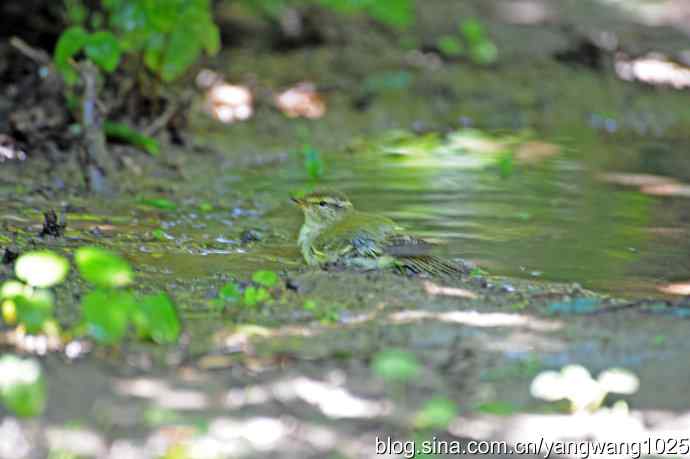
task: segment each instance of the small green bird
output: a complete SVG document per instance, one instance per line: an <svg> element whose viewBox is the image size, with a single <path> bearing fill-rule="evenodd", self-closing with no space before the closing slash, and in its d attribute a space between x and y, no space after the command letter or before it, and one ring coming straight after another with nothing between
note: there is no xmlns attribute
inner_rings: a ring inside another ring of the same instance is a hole
<svg viewBox="0 0 690 459"><path fill-rule="evenodd" d="M299 232L298 244L306 262L311 266L324 266L333 264L368 270L393 268L404 273L440 275L441 274L459 274L463 272L460 266L429 254L432 245L427 242L402 233L402 229L392 220L383 216L356 211L348 198L341 193L329 191L312 193L300 198L292 198L303 210L305 220Z"/></svg>

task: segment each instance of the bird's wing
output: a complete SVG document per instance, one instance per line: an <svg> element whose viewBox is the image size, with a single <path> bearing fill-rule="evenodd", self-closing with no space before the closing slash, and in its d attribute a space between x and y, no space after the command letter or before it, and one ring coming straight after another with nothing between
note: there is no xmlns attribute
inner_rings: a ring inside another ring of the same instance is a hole
<svg viewBox="0 0 690 459"><path fill-rule="evenodd" d="M454 262L432 255L433 245L426 241L404 234L396 234L386 240L386 244L383 248L385 254L394 257L397 261L397 266L405 271L418 274L425 273L436 275L446 274L447 275L456 275L463 272L463 268Z"/></svg>
<svg viewBox="0 0 690 459"><path fill-rule="evenodd" d="M402 233L392 220L380 216L365 214L354 214L333 225L329 230L321 234L314 242L314 249L325 256L330 261L338 261L344 258L369 258L394 260L394 265L401 270L414 273L445 274L454 275L463 272L462 268L454 263L435 256L431 254L433 245L423 240Z"/></svg>
<svg viewBox="0 0 690 459"><path fill-rule="evenodd" d="M384 217L374 215L357 213L349 216L332 226L314 240L314 247L321 252L333 254L338 257L347 256L374 257L380 256L385 253L386 240L395 233L396 227L392 221Z"/></svg>
<svg viewBox="0 0 690 459"><path fill-rule="evenodd" d="M384 248L386 254L396 257L406 257L428 255L433 247L430 243L412 236L404 234L396 233L386 238Z"/></svg>

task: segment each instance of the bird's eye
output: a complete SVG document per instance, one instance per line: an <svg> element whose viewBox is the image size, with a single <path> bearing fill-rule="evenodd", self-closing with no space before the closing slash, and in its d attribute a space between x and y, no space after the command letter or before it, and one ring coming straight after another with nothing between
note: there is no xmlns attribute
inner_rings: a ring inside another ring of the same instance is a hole
<svg viewBox="0 0 690 459"><path fill-rule="evenodd" d="M320 205L318 206L325 207L329 204L325 201L320 201L319 204Z"/></svg>

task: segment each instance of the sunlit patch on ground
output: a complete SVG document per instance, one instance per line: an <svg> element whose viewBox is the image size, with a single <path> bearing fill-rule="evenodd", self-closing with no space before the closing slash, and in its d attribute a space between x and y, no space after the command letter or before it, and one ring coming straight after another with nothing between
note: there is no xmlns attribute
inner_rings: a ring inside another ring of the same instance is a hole
<svg viewBox="0 0 690 459"><path fill-rule="evenodd" d="M641 187L640 191L645 194L656 196L667 196L690 197L690 185L677 183L667 183L669 184L651 185Z"/></svg>
<svg viewBox="0 0 690 459"><path fill-rule="evenodd" d="M651 54L646 56L634 59L630 59L622 55L617 56L615 65L616 73L621 79L629 81L637 81L648 84L658 86L667 86L677 89L686 89L690 88L690 68L670 60L666 56L655 54Z"/></svg>
<svg viewBox="0 0 690 459"><path fill-rule="evenodd" d="M15 140L11 137L4 134L0 134L0 163L6 160L17 160L21 161L25 160L27 156L25 152L17 145Z"/></svg>
<svg viewBox="0 0 690 459"><path fill-rule="evenodd" d="M477 327L522 327L542 331L552 331L557 330L563 326L557 321L547 321L523 315L493 312L465 311L453 311L436 313L434 312L419 310L421 311L403 311L391 314L389 317L392 321L401 323L424 320L428 319L461 324Z"/></svg>
<svg viewBox="0 0 690 459"><path fill-rule="evenodd" d="M529 25L541 24L553 19L555 15L553 10L550 6L547 1L541 0L517 0L519 1L504 2L498 3L497 10L499 16L503 21L514 24Z"/></svg>
<svg viewBox="0 0 690 459"><path fill-rule="evenodd" d="M539 374L532 382L530 392L533 397L549 401L568 400L574 413L585 412L593 412L600 408L603 401L608 393L632 394L638 391L639 381L635 375L625 369L608 369L601 373L595 380L587 369L579 365L570 365L563 368L560 372L546 371Z"/></svg>
<svg viewBox="0 0 690 459"><path fill-rule="evenodd" d="M444 287L430 281L424 282L424 287L426 292L431 295L436 295L458 297L472 299L478 298L475 293L465 289L454 287Z"/></svg>
<svg viewBox="0 0 690 459"><path fill-rule="evenodd" d="M666 284L658 286L658 290L663 293L673 295L690 296L690 282L680 282L678 283L674 283Z"/></svg>
<svg viewBox="0 0 690 459"><path fill-rule="evenodd" d="M158 406L171 409L188 410L198 410L206 408L210 406L208 395L201 391L188 389L180 389L171 387L170 384L163 380L150 378L140 378L116 381L115 386L117 393L124 395L143 398L150 399L156 402Z"/></svg>

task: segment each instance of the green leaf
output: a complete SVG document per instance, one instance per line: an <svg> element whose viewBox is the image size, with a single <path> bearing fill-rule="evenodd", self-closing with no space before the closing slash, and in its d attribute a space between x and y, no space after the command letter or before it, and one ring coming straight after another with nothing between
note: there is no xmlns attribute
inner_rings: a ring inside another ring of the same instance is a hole
<svg viewBox="0 0 690 459"><path fill-rule="evenodd" d="M219 297L224 300L231 302L235 302L239 301L242 295L239 288L237 284L233 282L228 282L220 289L219 293Z"/></svg>
<svg viewBox="0 0 690 459"><path fill-rule="evenodd" d="M138 305L133 315L133 319L139 335L143 337L149 337L155 342L159 344L175 343L180 336L181 326L175 306L167 295L163 293L145 296L139 300Z"/></svg>
<svg viewBox="0 0 690 459"><path fill-rule="evenodd" d="M372 17L388 25L402 29L411 24L414 18L413 0L373 0L367 10Z"/></svg>
<svg viewBox="0 0 690 459"><path fill-rule="evenodd" d="M157 73L159 73L162 66L164 53L165 52L166 36L159 33L154 33L149 38L144 53L144 62L148 68Z"/></svg>
<svg viewBox="0 0 690 459"><path fill-rule="evenodd" d="M0 288L0 299L12 299L24 293L25 289L25 284L15 280L6 280Z"/></svg>
<svg viewBox="0 0 690 459"><path fill-rule="evenodd" d="M109 289L99 289L89 293L83 298L81 306L84 319L88 333L101 344L114 344L120 341L127 331L130 315L136 305L134 296L128 291Z"/></svg>
<svg viewBox="0 0 690 459"><path fill-rule="evenodd" d="M476 410L482 413L502 416L506 416L510 415L514 413L518 410L517 406L510 402L502 401L496 401L492 402L488 402L480 404L476 408Z"/></svg>
<svg viewBox="0 0 690 459"><path fill-rule="evenodd" d="M85 21L88 16L88 11L81 0L65 0L65 4L66 14L68 22L74 25L82 25Z"/></svg>
<svg viewBox="0 0 690 459"><path fill-rule="evenodd" d="M457 406L454 401L444 397L434 397L425 403L423 407L417 415L415 420L415 424L418 428L429 429L427 428L443 429L447 428L453 420L457 417L458 411Z"/></svg>
<svg viewBox="0 0 690 459"><path fill-rule="evenodd" d="M484 27L480 21L476 19L469 19L460 23L459 27L459 31L471 47L475 46L486 40L486 36L485 34Z"/></svg>
<svg viewBox="0 0 690 459"><path fill-rule="evenodd" d="M278 275L274 271L261 270L255 272L252 277L252 281L258 284L269 288L275 286L279 279Z"/></svg>
<svg viewBox="0 0 690 459"><path fill-rule="evenodd" d="M469 276L474 277L481 277L489 275L489 272L479 267L475 267L473 268L472 268L469 274Z"/></svg>
<svg viewBox="0 0 690 459"><path fill-rule="evenodd" d="M169 36L169 40L160 71L160 77L165 82L170 82L175 80L184 74L188 69L198 58L201 52L201 48L200 43L189 29L180 23L180 26L174 29Z"/></svg>
<svg viewBox="0 0 690 459"><path fill-rule="evenodd" d="M257 288L252 286L250 286L245 289L243 299L243 303L248 306L254 306L258 304L266 301L270 299L271 297L267 290L262 287Z"/></svg>
<svg viewBox="0 0 690 459"><path fill-rule="evenodd" d="M412 22L414 17L413 4L413 0L358 0L354 1L350 0L320 0L321 4L340 12L347 13L352 13L358 11L365 12L375 19L381 22L394 27L402 28L408 25Z"/></svg>
<svg viewBox="0 0 690 459"><path fill-rule="evenodd" d="M319 178L323 175L324 169L323 161L321 159L319 151L308 145L304 146L304 167L308 174L311 179L315 180Z"/></svg>
<svg viewBox="0 0 690 459"><path fill-rule="evenodd" d="M71 66L70 59L73 57L85 46L89 38L89 34L82 27L74 26L66 29L60 36L57 42L54 52L54 60L58 71L62 74L63 78L68 85L73 85L78 81L79 77L78 72Z"/></svg>
<svg viewBox="0 0 690 459"><path fill-rule="evenodd" d="M17 277L33 287L50 287L63 281L69 272L69 263L65 258L50 251L39 251L29 252L19 257L15 264L15 272Z"/></svg>
<svg viewBox="0 0 690 459"><path fill-rule="evenodd" d="M207 201L203 201L199 203L198 207L201 212L205 212L206 213L211 212L215 209L214 208L213 204Z"/></svg>
<svg viewBox="0 0 690 459"><path fill-rule="evenodd" d="M154 207L163 210L172 211L177 209L177 204L165 198L150 198L146 199L142 199L138 201L145 206Z"/></svg>
<svg viewBox="0 0 690 459"><path fill-rule="evenodd" d="M46 321L53 318L54 298L50 291L43 289L33 289L14 298L18 323L23 324L28 332L33 334L41 332Z"/></svg>
<svg viewBox="0 0 690 459"><path fill-rule="evenodd" d="M497 162L498 167L499 171L499 175L504 179L509 177L513 174L514 168L514 157L512 152L509 152L502 154L498 157Z"/></svg>
<svg viewBox="0 0 690 459"><path fill-rule="evenodd" d="M493 42L486 40L474 46L470 49L471 55L472 60L479 64L488 65L493 64L498 58L498 50L496 46Z"/></svg>
<svg viewBox="0 0 690 459"><path fill-rule="evenodd" d="M160 228L157 228L152 231L152 236L156 239L160 241L164 241L168 240L168 237L164 230Z"/></svg>
<svg viewBox="0 0 690 459"><path fill-rule="evenodd" d="M160 151L160 143L155 139L139 132L122 123L107 121L104 124L105 133L108 138L123 141L133 145L147 152L153 156L159 155Z"/></svg>
<svg viewBox="0 0 690 459"><path fill-rule="evenodd" d="M145 44L150 34L155 32L151 24L150 17L146 10L145 1L103 0L103 4L108 11L109 23L112 28L118 32L120 48L124 51L140 51Z"/></svg>
<svg viewBox="0 0 690 459"><path fill-rule="evenodd" d="M75 254L75 260L80 273L84 279L93 284L100 287L121 287L129 284L133 281L134 275L129 263L118 255L102 248L90 246L78 248Z"/></svg>
<svg viewBox="0 0 690 459"><path fill-rule="evenodd" d="M7 409L19 417L32 417L42 414L45 406L46 396L45 382L38 362L33 359L21 359L11 355L4 355L0 360L0 400Z"/></svg>
<svg viewBox="0 0 690 459"><path fill-rule="evenodd" d="M217 54L220 49L221 44L220 39L220 33L219 29L216 25L211 22L205 27L203 29L202 42L205 50L208 54L212 56Z"/></svg>
<svg viewBox="0 0 690 459"><path fill-rule="evenodd" d="M459 56L463 54L463 46L460 40L456 36L452 35L445 35L438 38L437 45L442 54L449 57L455 57Z"/></svg>
<svg viewBox="0 0 690 459"><path fill-rule="evenodd" d="M119 64L121 52L116 38L110 31L99 31L90 35L85 45L85 53L94 63L107 72L113 72Z"/></svg>
<svg viewBox="0 0 690 459"><path fill-rule="evenodd" d="M379 352L374 358L373 365L373 369L376 374L386 380L397 381L407 381L419 374L420 368L415 356L411 353L403 350L392 349Z"/></svg>

